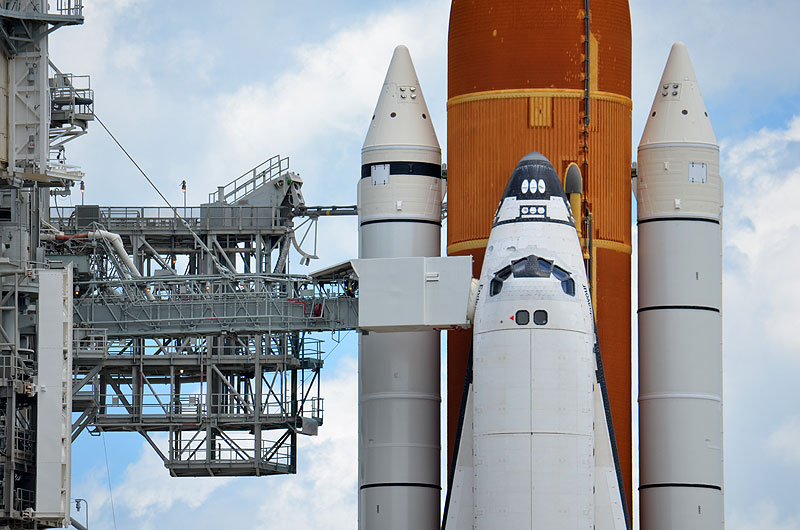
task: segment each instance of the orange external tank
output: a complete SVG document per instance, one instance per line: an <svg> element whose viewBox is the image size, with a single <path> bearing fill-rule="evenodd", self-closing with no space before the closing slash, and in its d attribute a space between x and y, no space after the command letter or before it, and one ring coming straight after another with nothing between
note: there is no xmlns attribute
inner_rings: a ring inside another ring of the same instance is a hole
<svg viewBox="0 0 800 530"><path fill-rule="evenodd" d="M631 425L631 174L631 30L628 0L494 0L454 0L451 6L448 47L448 122L447 137L448 193L447 251L449 255L472 255L474 276L479 276L495 210L508 179L517 162L528 152L537 151L546 155L563 178L569 164L576 163L583 173L582 242L588 267L617 444L629 508L632 494ZM448 337L448 454L451 459L460 408L471 335L469 331L450 331Z"/></svg>

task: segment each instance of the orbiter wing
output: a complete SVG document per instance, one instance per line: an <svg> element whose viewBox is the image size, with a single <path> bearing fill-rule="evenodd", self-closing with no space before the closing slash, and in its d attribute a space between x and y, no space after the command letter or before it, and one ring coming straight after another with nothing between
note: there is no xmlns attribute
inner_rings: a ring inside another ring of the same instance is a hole
<svg viewBox="0 0 800 530"><path fill-rule="evenodd" d="M472 373L472 354L470 353L467 368L458 426L455 439L453 460L448 478L448 487L443 516L442 530L472 530L474 517L473 476L473 396Z"/></svg>
<svg viewBox="0 0 800 530"><path fill-rule="evenodd" d="M611 412L599 344L595 330L595 342L594 349L595 355L596 379L594 387L595 416L594 425L595 455L595 530L630 530L631 525L624 493L624 487L611 417Z"/></svg>

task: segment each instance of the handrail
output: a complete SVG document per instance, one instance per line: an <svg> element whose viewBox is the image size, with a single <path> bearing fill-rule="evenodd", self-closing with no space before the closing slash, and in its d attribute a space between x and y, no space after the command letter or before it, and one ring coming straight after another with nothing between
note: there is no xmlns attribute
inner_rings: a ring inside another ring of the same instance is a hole
<svg viewBox="0 0 800 530"><path fill-rule="evenodd" d="M279 155L275 155L251 169L227 184L219 187L217 191L209 193L208 199L208 203L234 202L241 199L264 184L284 174L289 168L288 157L282 157Z"/></svg>
<svg viewBox="0 0 800 530"><path fill-rule="evenodd" d="M193 229L210 230L233 229L238 230L266 230L285 229L279 209L269 206L234 205L228 204L210 204L201 206L175 207L181 217L176 216L171 208L155 206L139 207L135 206L125 207L108 206L98 207L99 219L105 227L112 231L146 229L186 232L186 228L180 217ZM50 211L51 224L63 231L79 230L87 227L77 225L76 213L78 206L51 206Z"/></svg>

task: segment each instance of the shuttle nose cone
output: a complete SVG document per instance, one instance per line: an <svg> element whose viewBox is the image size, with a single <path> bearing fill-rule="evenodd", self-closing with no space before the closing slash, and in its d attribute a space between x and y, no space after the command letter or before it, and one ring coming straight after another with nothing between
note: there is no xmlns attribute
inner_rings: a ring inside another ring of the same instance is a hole
<svg viewBox="0 0 800 530"><path fill-rule="evenodd" d="M543 155L537 152L531 152L524 156L516 166L508 182L503 195L503 199L514 197L518 200L533 199L548 199L552 196L562 197L566 201L562 185L556 172L549 160Z"/></svg>
<svg viewBox="0 0 800 530"><path fill-rule="evenodd" d="M639 148L654 144L677 142L718 145L686 46L679 41L673 45L651 108Z"/></svg>
<svg viewBox="0 0 800 530"><path fill-rule="evenodd" d="M384 162L388 158L404 161L432 163L438 164L441 160L441 150L408 48L402 45L396 47L374 112L362 150L362 163Z"/></svg>

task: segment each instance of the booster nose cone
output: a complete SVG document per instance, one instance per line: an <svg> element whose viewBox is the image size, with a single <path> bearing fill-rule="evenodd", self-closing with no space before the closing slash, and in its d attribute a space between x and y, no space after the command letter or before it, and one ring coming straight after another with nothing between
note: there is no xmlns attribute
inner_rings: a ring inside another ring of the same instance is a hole
<svg viewBox="0 0 800 530"><path fill-rule="evenodd" d="M539 199L546 200L553 196L560 197L566 201L562 185L556 172L549 160L543 155L537 152L531 152L523 157L515 168L506 186L502 199L514 197L518 200L533 199Z"/></svg>
<svg viewBox="0 0 800 530"><path fill-rule="evenodd" d="M662 76L645 128L639 148L654 144L675 142L718 145L686 46L679 41L673 45Z"/></svg>
<svg viewBox="0 0 800 530"><path fill-rule="evenodd" d="M362 150L362 164L377 163L396 160L437 164L441 164L441 150L408 48L402 45L396 47L380 94Z"/></svg>

